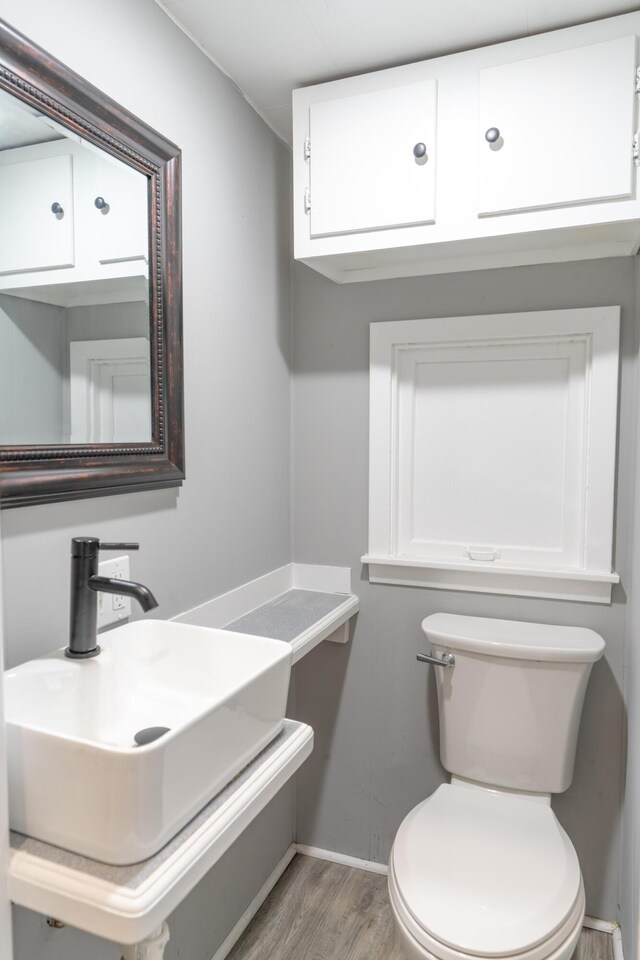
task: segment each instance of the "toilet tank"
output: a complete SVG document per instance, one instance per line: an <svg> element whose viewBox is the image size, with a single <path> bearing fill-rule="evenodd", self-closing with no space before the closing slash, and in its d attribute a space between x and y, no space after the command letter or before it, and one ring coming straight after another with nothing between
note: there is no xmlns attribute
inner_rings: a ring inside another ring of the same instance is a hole
<svg viewBox="0 0 640 960"><path fill-rule="evenodd" d="M442 764L452 774L486 784L532 792L559 793L571 785L580 719L591 667L604 653L604 641L596 632L583 628L546 625L438 613L426 618L421 625L434 655L454 654L455 666L448 668L435 667L440 719L440 751Z"/></svg>

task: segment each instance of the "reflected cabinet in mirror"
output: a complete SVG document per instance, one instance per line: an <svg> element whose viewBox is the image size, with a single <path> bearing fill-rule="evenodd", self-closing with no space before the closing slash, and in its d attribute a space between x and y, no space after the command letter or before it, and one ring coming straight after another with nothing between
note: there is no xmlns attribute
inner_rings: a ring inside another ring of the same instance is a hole
<svg viewBox="0 0 640 960"><path fill-rule="evenodd" d="M183 451L179 149L0 20L0 503L3 507L177 485L184 476Z"/></svg>

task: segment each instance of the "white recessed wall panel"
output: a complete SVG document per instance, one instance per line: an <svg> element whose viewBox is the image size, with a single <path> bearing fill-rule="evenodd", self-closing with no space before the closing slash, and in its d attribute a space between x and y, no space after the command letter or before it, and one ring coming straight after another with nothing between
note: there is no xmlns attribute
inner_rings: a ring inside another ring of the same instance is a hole
<svg viewBox="0 0 640 960"><path fill-rule="evenodd" d="M635 95L633 81L636 59L636 36L629 36L480 70L479 147L479 215L486 215L612 199L632 196L635 172L629 150L634 135ZM501 139L491 144L484 136L491 127L499 131Z"/></svg>
<svg viewBox="0 0 640 960"><path fill-rule="evenodd" d="M496 592L559 595L579 594L581 599L607 600L616 577L611 568L616 422L619 307L372 324L371 332L371 410L370 547L368 556L371 579L442 585L442 572L430 578L429 570L454 570L461 589L489 589L493 573ZM555 576L564 581L559 594L548 588Z"/></svg>

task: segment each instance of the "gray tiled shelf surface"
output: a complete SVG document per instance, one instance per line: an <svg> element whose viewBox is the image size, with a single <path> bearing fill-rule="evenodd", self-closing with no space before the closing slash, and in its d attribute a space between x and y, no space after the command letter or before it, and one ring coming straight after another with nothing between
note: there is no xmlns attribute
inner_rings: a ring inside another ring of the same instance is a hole
<svg viewBox="0 0 640 960"><path fill-rule="evenodd" d="M327 593L298 589L292 589L227 625L224 629L237 632L271 638L290 642L347 601L350 595Z"/></svg>

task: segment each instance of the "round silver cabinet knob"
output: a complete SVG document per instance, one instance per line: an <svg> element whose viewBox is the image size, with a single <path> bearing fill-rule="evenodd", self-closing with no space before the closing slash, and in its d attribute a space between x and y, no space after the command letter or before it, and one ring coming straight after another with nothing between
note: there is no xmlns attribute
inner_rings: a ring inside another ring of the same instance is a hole
<svg viewBox="0 0 640 960"><path fill-rule="evenodd" d="M413 154L416 159L421 159L426 157L427 151L426 145L422 142L419 142L414 145L413 150Z"/></svg>
<svg viewBox="0 0 640 960"><path fill-rule="evenodd" d="M51 211L55 216L61 217L64 213L63 208L59 202L55 202L51 204Z"/></svg>
<svg viewBox="0 0 640 960"><path fill-rule="evenodd" d="M108 205L106 200L103 197L99 196L94 199L94 204L97 209L101 210L105 209Z"/></svg>
<svg viewBox="0 0 640 960"><path fill-rule="evenodd" d="M485 133L485 139L489 144L495 143L499 140L501 135L499 129L495 127L490 127Z"/></svg>

